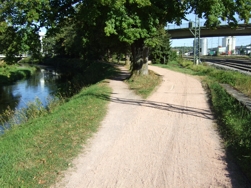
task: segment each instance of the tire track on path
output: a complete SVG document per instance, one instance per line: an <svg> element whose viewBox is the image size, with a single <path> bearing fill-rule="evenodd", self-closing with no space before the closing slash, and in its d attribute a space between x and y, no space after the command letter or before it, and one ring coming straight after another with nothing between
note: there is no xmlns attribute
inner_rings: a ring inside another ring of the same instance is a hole
<svg viewBox="0 0 251 188"><path fill-rule="evenodd" d="M221 146L220 139L213 126L214 120L207 102L206 94L199 81L189 76L164 69L156 67L150 66L150 69L163 76L163 81L156 91L146 100L143 100L132 91L128 89L127 85L122 81L128 74L124 68L120 67L123 73L122 77L118 77L110 80L108 84L112 87L113 92L110 98L102 96L104 100L109 100L111 101L108 107L108 113L103 121L100 129L82 153L73 161L74 167L65 172L65 177L53 187L79 188L86 187L93 188L106 187L113 188L118 187L125 188L129 187L138 188L144 187L148 188L159 187L175 188L212 187L244 187L236 179L238 171L225 161L225 153Z"/></svg>

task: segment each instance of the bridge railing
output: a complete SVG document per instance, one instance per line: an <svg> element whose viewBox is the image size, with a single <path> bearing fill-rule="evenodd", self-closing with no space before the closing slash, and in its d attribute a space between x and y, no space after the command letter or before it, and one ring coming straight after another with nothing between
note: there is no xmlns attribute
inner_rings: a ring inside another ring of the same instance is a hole
<svg viewBox="0 0 251 188"><path fill-rule="evenodd" d="M0 58L5 58L6 57L5 54L0 54ZM22 58L27 57L30 55L24 54L22 54L21 57L24 57ZM18 57L20 57L20 55L15 56Z"/></svg>
<svg viewBox="0 0 251 188"><path fill-rule="evenodd" d="M165 29L170 30L181 29L185 29L189 28L189 23L184 23L180 25L172 24L167 24L167 27L166 25ZM220 27L221 26L229 25L227 21L221 21ZM205 21L201 21L203 22L199 22L200 26L200 27L204 27ZM242 21L238 22L238 24L245 24L243 23L245 22ZM249 20L249 23L251 23L251 20ZM194 23L193 20L192 22Z"/></svg>

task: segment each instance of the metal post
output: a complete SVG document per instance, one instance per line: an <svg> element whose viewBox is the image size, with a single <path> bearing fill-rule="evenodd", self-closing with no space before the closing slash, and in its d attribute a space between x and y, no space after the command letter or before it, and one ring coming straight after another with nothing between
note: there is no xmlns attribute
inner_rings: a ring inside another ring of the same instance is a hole
<svg viewBox="0 0 251 188"><path fill-rule="evenodd" d="M198 41L198 45L197 50L198 50L197 57L197 61L199 65L200 61L200 54L201 50L200 39L200 21L198 17L197 16L197 20L198 26L197 24L198 33L197 31L198 36L197 34Z"/></svg>
<svg viewBox="0 0 251 188"><path fill-rule="evenodd" d="M194 64L196 64L196 38L194 38L194 41L193 46L194 44L193 49L194 49L193 51L194 55L193 53L194 57Z"/></svg>
<svg viewBox="0 0 251 188"><path fill-rule="evenodd" d="M200 62L200 24L198 16L196 14L194 26L191 23L193 22L190 22L189 27L190 32L194 35L194 64L199 64Z"/></svg>

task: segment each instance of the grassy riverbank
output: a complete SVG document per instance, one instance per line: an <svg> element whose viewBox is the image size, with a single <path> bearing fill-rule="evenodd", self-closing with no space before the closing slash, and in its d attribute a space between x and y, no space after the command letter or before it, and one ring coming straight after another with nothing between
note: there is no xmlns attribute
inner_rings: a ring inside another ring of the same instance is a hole
<svg viewBox="0 0 251 188"><path fill-rule="evenodd" d="M33 74L36 69L36 68L28 66L22 66L15 64L17 65L8 65L2 61L0 63L0 85L2 85L9 84L18 80L24 79L27 78Z"/></svg>
<svg viewBox="0 0 251 188"><path fill-rule="evenodd" d="M82 146L93 133L97 131L101 120L105 116L107 101L103 99L110 95L111 91L104 79L116 73L114 67L108 64L99 64L92 64L85 72L85 76L76 78L76 84L78 79L89 78L88 82L94 84L88 87L82 88L80 92L71 98L67 99L64 104L57 106L47 113L35 119L30 120L26 123L19 126L15 126L0 138L0 187L48 187L55 182L56 178L61 175L61 172L71 166L70 161L83 149ZM220 87L218 77L224 80L231 80L221 72L216 73L223 70L213 70L214 74L205 77L205 72L210 72L212 71L206 70L207 66L197 66L193 68L192 64L185 61L179 63L175 62L171 62L163 67L199 76L203 75L203 82L210 92L212 99L213 108L218 120L219 129L225 141L226 148L230 149L246 174L250 173L250 142L251 134L249 125L251 121L249 113L232 98ZM136 84L131 86L134 90L142 90L144 98L149 95L157 84L156 77L150 74L150 78L138 77L132 77L126 82ZM146 79L151 80L153 84L145 83ZM238 81L232 82L230 83L241 83ZM228 74L232 75L232 71Z"/></svg>
<svg viewBox="0 0 251 188"><path fill-rule="evenodd" d="M220 85L220 83L224 83L228 84L242 92L251 98L251 77L234 71L229 71L217 69L213 67L209 66L205 64L199 65L194 65L191 61L181 60L178 62L171 62L167 65L157 65L159 66L188 74L199 76L202 80L203 84L208 91L209 97L210 98L213 112L214 112L218 122L218 129L224 141L226 149L233 155L236 162L237 162L248 177L251 181L251 116L251 112L241 104L235 99L230 96Z"/></svg>
<svg viewBox="0 0 251 188"><path fill-rule="evenodd" d="M93 63L85 73L85 77L89 73L92 80L88 81L97 83L84 88L77 94L68 100L63 104L55 108L50 112L19 126L15 126L0 137L0 187L48 187L53 184L62 171L66 169L71 165L70 161L82 150L82 146L93 133L97 131L101 120L105 116L107 103L103 96L109 96L111 91L104 80L117 72L112 65L107 64Z"/></svg>

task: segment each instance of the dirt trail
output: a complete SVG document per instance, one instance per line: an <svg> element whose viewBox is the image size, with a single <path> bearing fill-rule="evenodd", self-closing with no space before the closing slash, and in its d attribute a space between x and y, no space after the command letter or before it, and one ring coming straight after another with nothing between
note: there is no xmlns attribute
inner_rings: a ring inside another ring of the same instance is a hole
<svg viewBox="0 0 251 188"><path fill-rule="evenodd" d="M147 187L152 188L157 187L178 188L231 187L242 187L233 177L235 177L235 169L230 169L229 165L225 160L225 153L221 146L219 137L214 128L214 119L207 103L206 95L199 81L189 76L156 67L150 66L150 69L163 76L163 81L159 88L146 100L143 100L128 89L127 85L119 79L110 80L110 85L113 89L113 92L107 115L103 121L99 131L90 142L88 148L74 160L74 168L70 169L65 173L65 177L53 187L80 188L119 187L124 188L131 187L136 188ZM127 76L125 72L123 76Z"/></svg>

